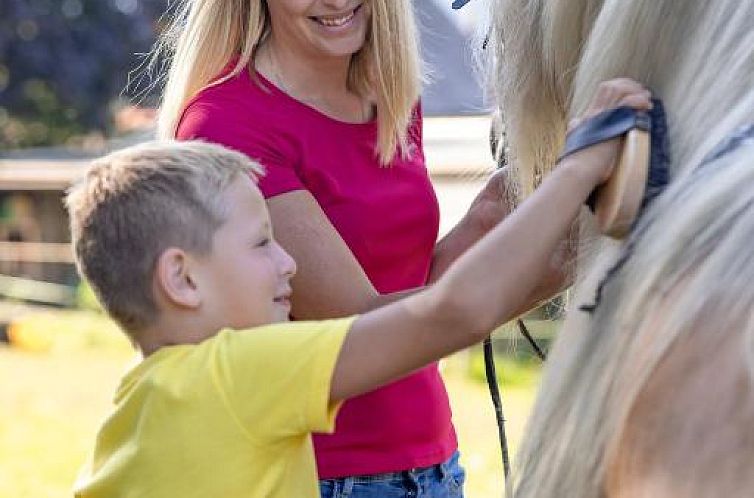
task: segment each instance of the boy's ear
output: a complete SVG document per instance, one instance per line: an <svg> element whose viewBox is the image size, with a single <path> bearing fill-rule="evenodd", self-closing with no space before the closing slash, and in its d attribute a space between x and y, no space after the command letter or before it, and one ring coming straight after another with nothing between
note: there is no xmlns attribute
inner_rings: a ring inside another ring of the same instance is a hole
<svg viewBox="0 0 754 498"><path fill-rule="evenodd" d="M195 308L201 304L201 295L192 276L191 267L191 259L187 253L179 248L171 247L162 252L157 261L155 269L155 283L159 292L172 304L180 307Z"/></svg>

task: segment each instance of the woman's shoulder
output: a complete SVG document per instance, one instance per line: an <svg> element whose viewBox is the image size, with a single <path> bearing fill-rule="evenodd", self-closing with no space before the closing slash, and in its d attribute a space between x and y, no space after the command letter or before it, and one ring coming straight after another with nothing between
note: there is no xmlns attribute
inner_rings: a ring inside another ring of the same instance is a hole
<svg viewBox="0 0 754 498"><path fill-rule="evenodd" d="M197 93L186 105L179 121L176 133L177 139L206 139L223 143L229 140L240 139L247 143L249 139L258 139L266 137L280 137L285 131L285 122L280 117L285 115L279 102L245 72L218 83L208 86Z"/></svg>
<svg viewBox="0 0 754 498"><path fill-rule="evenodd" d="M275 115L276 102L272 95L262 86L261 82L253 80L245 70L240 73L223 80L217 83L211 84L200 90L185 106L184 114L209 114L219 119L231 119L238 116L261 115L271 116Z"/></svg>

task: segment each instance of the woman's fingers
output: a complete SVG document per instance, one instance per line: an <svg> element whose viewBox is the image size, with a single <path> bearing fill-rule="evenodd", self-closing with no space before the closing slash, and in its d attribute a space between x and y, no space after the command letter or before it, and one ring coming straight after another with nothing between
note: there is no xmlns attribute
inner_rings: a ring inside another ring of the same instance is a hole
<svg viewBox="0 0 754 498"><path fill-rule="evenodd" d="M506 165L505 167L497 169L490 177L487 182L485 189L490 191L500 197L505 193L507 188L508 168Z"/></svg>

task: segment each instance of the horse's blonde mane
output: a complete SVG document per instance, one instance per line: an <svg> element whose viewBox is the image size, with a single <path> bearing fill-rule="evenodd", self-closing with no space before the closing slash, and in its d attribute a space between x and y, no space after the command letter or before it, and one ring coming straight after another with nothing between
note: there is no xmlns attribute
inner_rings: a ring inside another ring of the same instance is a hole
<svg viewBox="0 0 754 498"><path fill-rule="evenodd" d="M731 375L742 374L751 384L754 340L754 184L754 143L699 168L703 158L738 127L754 121L754 0L604 0L498 0L494 8L495 76L509 140L510 156L522 195L527 195L555 162L568 118L583 111L600 80L627 76L646 83L666 104L670 129L671 185L643 217L632 238L632 257L608 284L593 316L577 310L580 305L594 301L595 287L626 246L596 237L585 216L582 233L582 256L573 307L550 355L540 392L516 466L515 497L606 497L608 471L624 449L626 431L656 442L658 455L704 435L697 451L657 469L671 484L664 483L665 494L645 494L636 496L708 496L702 481L718 478L721 490L747 484L742 480L733 483L713 455L728 455L739 463L754 464L754 441L746 437L754 418L728 414L743 438L738 448L714 439L714 429L703 416L688 424L667 417L652 425L632 425L630 418L645 389L660 381L653 377L683 342L714 334L732 334L736 347L711 351L706 361L732 362ZM687 410L713 411L715 396L727 396L711 387ZM741 393L743 406L754 407L750 384Z"/></svg>

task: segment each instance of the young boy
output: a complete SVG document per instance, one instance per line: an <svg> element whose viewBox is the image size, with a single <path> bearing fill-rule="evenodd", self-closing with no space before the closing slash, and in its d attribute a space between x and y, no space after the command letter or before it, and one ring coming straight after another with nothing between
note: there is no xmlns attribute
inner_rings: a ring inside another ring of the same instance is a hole
<svg viewBox="0 0 754 498"><path fill-rule="evenodd" d="M608 177L617 148L613 140L567 157L530 199L455 263L436 285L362 316L319 322L288 322L290 286L297 265L274 240L264 200L251 178L261 170L241 154L211 144L184 142L150 143L117 152L94 162L84 181L72 190L67 199L77 263L107 309L145 358L125 376L116 392L114 408L100 430L93 455L75 485L76 497L313 497L319 495L310 432L331 432L340 401L375 388L483 339L495 326L511 318L541 277L545 264L590 192ZM645 108L650 103L641 86L624 82L601 88L591 113L620 102Z"/></svg>

